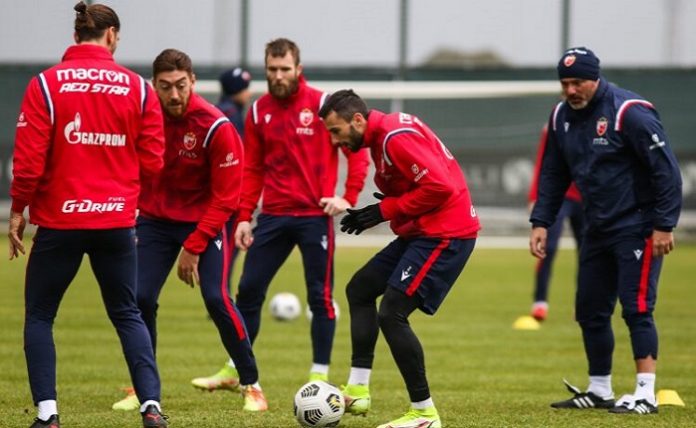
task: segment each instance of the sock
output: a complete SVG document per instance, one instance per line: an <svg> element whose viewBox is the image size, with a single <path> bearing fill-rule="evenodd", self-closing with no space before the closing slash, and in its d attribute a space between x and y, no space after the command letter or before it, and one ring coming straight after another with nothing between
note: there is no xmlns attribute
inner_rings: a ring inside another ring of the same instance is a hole
<svg viewBox="0 0 696 428"><path fill-rule="evenodd" d="M146 400L140 407L140 413L141 413L145 412L146 408L151 405L154 405L161 413L161 410L160 403L154 400Z"/></svg>
<svg viewBox="0 0 696 428"><path fill-rule="evenodd" d="M422 401L416 402L412 402L411 404L412 408L419 410L423 410L429 408L434 408L434 404L432 398L430 397L427 399Z"/></svg>
<svg viewBox="0 0 696 428"><path fill-rule="evenodd" d="M645 399L649 402L654 405L656 403L654 389L655 381L656 377L655 373L638 373L636 377L636 387L635 391L633 395L635 400Z"/></svg>
<svg viewBox="0 0 696 428"><path fill-rule="evenodd" d="M250 385L242 385L242 389L243 388L247 386L251 386L255 389L262 391L262 389L259 382L258 381Z"/></svg>
<svg viewBox="0 0 696 428"><path fill-rule="evenodd" d="M58 414L57 409L57 400L43 400L38 403L38 418L43 421L47 421L53 414Z"/></svg>
<svg viewBox="0 0 696 428"><path fill-rule="evenodd" d="M604 399L609 399L614 397L611 384L611 375L607 375L605 376L589 376L589 385L587 391L591 392L600 397Z"/></svg>
<svg viewBox="0 0 696 428"><path fill-rule="evenodd" d="M318 373L328 375L329 369L329 365L327 364L321 364L313 363L313 364L310 370L310 373Z"/></svg>
<svg viewBox="0 0 696 428"><path fill-rule="evenodd" d="M365 368L351 367L348 382L349 385L356 385L358 384L362 385L369 386L369 382L371 373L371 369Z"/></svg>
<svg viewBox="0 0 696 428"><path fill-rule="evenodd" d="M228 366L232 368L236 368L234 361L230 358L227 363Z"/></svg>

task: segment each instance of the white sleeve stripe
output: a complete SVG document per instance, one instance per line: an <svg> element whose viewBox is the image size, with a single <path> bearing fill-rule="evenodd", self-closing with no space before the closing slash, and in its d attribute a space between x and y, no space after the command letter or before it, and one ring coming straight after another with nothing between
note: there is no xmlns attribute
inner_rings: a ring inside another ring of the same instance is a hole
<svg viewBox="0 0 696 428"><path fill-rule="evenodd" d="M140 80L141 92L141 112L145 112L145 106L147 98L147 90L146 83L143 77L142 76L138 76Z"/></svg>
<svg viewBox="0 0 696 428"><path fill-rule="evenodd" d="M252 104L252 112L253 122L254 124L258 124L258 112L257 108L258 100Z"/></svg>
<svg viewBox="0 0 696 428"><path fill-rule="evenodd" d="M616 116L615 127L615 131L621 131L622 127L623 117L627 109L634 105L639 104L644 105L649 108L654 109L654 106L649 102L645 100L639 99L630 99L623 102L619 108Z"/></svg>
<svg viewBox="0 0 696 428"><path fill-rule="evenodd" d="M319 106L319 110L321 109L326 101L326 100L330 94L326 92L324 92L321 97Z"/></svg>
<svg viewBox="0 0 696 428"><path fill-rule="evenodd" d="M46 79L43 73L40 73L38 77L39 77L40 84L43 92L49 113L51 125L55 125L55 119L53 103L51 97Z"/></svg>
<svg viewBox="0 0 696 428"><path fill-rule="evenodd" d="M211 125L205 138L202 147L205 148L207 147L215 132L217 128L225 122L230 122L228 121L230 120L225 117L220 117Z"/></svg>
<svg viewBox="0 0 696 428"><path fill-rule="evenodd" d="M558 113L560 110L560 109L564 103L564 101L560 101L556 106L553 112L552 127L553 131L555 131L557 130L556 123Z"/></svg>
<svg viewBox="0 0 696 428"><path fill-rule="evenodd" d="M390 167L394 164L389 157L386 148L388 140L394 136L398 134L407 132L412 133L418 134L423 138L425 138L421 133L414 129L410 128L399 128L388 133L385 137L382 144L383 152L383 157L386 162Z"/></svg>

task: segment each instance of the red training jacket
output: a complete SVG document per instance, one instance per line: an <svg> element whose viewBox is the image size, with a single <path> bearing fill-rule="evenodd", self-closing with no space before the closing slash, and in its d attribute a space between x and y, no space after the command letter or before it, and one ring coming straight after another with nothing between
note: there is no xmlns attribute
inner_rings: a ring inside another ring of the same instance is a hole
<svg viewBox="0 0 696 428"><path fill-rule="evenodd" d="M30 222L43 227L58 229L108 229L134 226L141 176L156 174L163 165L164 140L161 109L156 94L141 76L115 63L108 48L91 44L80 44L68 48L60 63L44 71L30 81L25 93L16 127L11 194L13 211L21 212L29 205Z"/></svg>
<svg viewBox="0 0 696 428"><path fill-rule="evenodd" d="M535 165L534 168L534 173L528 195L528 202L533 204L537 199L540 171L543 158L546 148L546 144L548 136L548 124L545 124L542 130L539 141ZM578 189L576 186L575 182L572 182L569 187L564 197L577 202L581 202L582 198Z"/></svg>
<svg viewBox="0 0 696 428"><path fill-rule="evenodd" d="M369 147L376 169L374 181L385 197L380 204L381 213L386 220L390 220L390 227L399 237L475 238L481 226L473 206L463 173L457 161L430 128L416 117L405 113L386 114L377 110L370 110L367 127L364 136L364 146Z"/></svg>
<svg viewBox="0 0 696 428"><path fill-rule="evenodd" d="M178 120L165 115L166 152L164 168L159 176L144 181L141 198L139 203L140 215L157 219L180 222L197 222L197 228L184 242L183 247L192 253L199 254L205 250L210 239L216 236L230 217L238 208L244 152L240 137L234 127L221 111L193 92L184 116Z"/></svg>
<svg viewBox="0 0 696 428"><path fill-rule="evenodd" d="M307 85L301 75L298 91L286 99L280 100L267 93L252 104L245 122L245 143L246 157L239 221L249 221L263 191L263 213L275 215L306 216L318 216L325 215L319 202L322 197L333 197L336 193L338 162L338 149L331 145L329 134L318 115L318 111L328 95ZM356 204L359 193L363 188L369 164L367 153L353 153L344 148L343 153L348 158L347 175L343 197L352 205Z"/></svg>

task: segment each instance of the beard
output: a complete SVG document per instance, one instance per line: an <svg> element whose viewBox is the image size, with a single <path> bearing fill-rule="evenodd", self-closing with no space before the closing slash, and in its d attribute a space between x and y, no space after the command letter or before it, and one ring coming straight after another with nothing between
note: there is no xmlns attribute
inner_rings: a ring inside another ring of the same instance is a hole
<svg viewBox="0 0 696 428"><path fill-rule="evenodd" d="M283 99L287 98L296 92L298 88L299 84L299 80L296 75L296 77L286 82L281 82L275 83L269 80L267 80L269 92L276 98Z"/></svg>
<svg viewBox="0 0 696 428"><path fill-rule="evenodd" d="M582 100L572 100L574 101L569 100L567 101L570 106L573 110L581 110L585 108L589 104L589 100L580 99Z"/></svg>
<svg viewBox="0 0 696 428"><path fill-rule="evenodd" d="M354 127L355 126L351 125L349 132L348 140L345 145L352 152L357 152L362 148L364 140L364 136L359 133Z"/></svg>

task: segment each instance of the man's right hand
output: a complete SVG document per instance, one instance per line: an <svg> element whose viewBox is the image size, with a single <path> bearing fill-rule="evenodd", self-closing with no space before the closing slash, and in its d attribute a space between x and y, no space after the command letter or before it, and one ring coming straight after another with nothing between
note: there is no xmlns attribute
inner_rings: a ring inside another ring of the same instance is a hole
<svg viewBox="0 0 696 428"><path fill-rule="evenodd" d="M242 221L238 223L235 233L235 243L236 247L246 251L252 245L253 241L253 237L251 225L250 221Z"/></svg>
<svg viewBox="0 0 696 428"><path fill-rule="evenodd" d="M546 257L547 233L547 229L543 227L534 227L531 232L530 237L529 245L531 254L536 257L542 259Z"/></svg>

